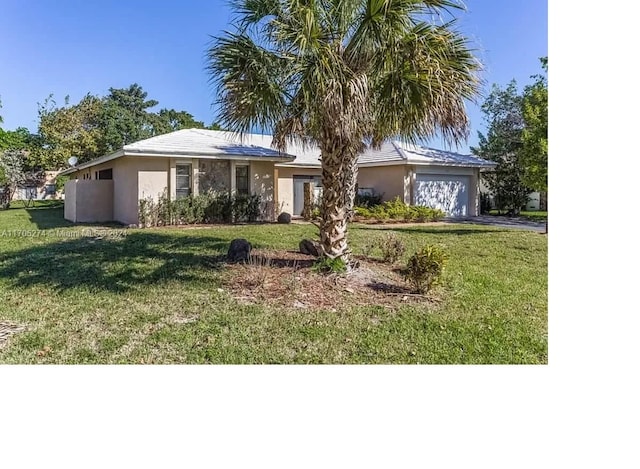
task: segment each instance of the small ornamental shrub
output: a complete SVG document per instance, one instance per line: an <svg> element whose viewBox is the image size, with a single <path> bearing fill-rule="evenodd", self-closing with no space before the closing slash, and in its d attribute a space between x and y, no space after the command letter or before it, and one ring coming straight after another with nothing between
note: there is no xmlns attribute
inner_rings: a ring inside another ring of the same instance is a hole
<svg viewBox="0 0 640 469"><path fill-rule="evenodd" d="M370 194L357 194L355 197L354 205L358 207L362 207L366 208L382 204L382 199L385 194L379 194L374 191Z"/></svg>
<svg viewBox="0 0 640 469"><path fill-rule="evenodd" d="M347 266L344 260L340 258L335 258L333 259L326 256L322 256L317 259L314 263L312 269L317 272L322 273L345 273L347 270Z"/></svg>
<svg viewBox="0 0 640 469"><path fill-rule="evenodd" d="M369 221L388 222L400 221L411 222L429 222L438 221L445 217L445 213L441 210L429 207L406 205L398 196L394 200L371 206L356 206L354 210L357 219Z"/></svg>
<svg viewBox="0 0 640 469"><path fill-rule="evenodd" d="M433 285L437 282L441 275L448 257L442 249L437 246L431 245L427 245L419 251L415 253L409 258L406 269L403 270L403 275L406 281L411 284L414 289L417 293L425 293L429 291Z"/></svg>
<svg viewBox="0 0 640 469"><path fill-rule="evenodd" d="M218 194L209 192L194 196L190 196L175 200L170 200L166 190L156 201L151 197L139 200L139 224L143 227L213 223L224 223L255 222L262 216L266 217L266 213L261 213L261 196L253 195L239 195L233 196L227 193Z"/></svg>
<svg viewBox="0 0 640 469"><path fill-rule="evenodd" d="M394 233L388 233L379 240L378 244L384 262L393 264L393 263L397 262L404 253L406 249L402 240Z"/></svg>

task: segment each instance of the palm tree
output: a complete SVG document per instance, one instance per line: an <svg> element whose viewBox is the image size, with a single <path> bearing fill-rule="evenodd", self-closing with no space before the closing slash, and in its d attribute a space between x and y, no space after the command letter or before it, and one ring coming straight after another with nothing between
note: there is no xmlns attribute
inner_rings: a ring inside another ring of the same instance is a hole
<svg viewBox="0 0 640 469"><path fill-rule="evenodd" d="M453 29L454 22L436 22L442 14L464 7L457 0L232 0L232 7L237 15L233 31L214 38L207 53L209 80L217 88L220 124L231 131L245 133L257 128L273 132L273 146L283 152L290 142L319 145L321 153L323 194L321 206L320 239L325 257L350 262L347 238L347 220L355 197L358 155L368 145L378 148L386 139L398 138L411 143L438 133L453 144L468 136L468 122L464 102L476 95L480 84L476 73L481 69L465 38Z"/></svg>

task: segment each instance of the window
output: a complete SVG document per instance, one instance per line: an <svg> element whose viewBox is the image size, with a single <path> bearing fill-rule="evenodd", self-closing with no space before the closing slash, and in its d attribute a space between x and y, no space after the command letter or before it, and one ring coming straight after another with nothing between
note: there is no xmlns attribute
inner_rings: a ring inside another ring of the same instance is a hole
<svg viewBox="0 0 640 469"><path fill-rule="evenodd" d="M46 184L45 187L45 196L50 195L56 195L56 188L55 184Z"/></svg>
<svg viewBox="0 0 640 469"><path fill-rule="evenodd" d="M98 172L97 171L96 179L105 180L112 180L113 178L113 172L112 168L108 168L110 169L105 169Z"/></svg>
<svg viewBox="0 0 640 469"><path fill-rule="evenodd" d="M176 199L180 199L189 196L191 193L191 164L176 164Z"/></svg>
<svg viewBox="0 0 640 469"><path fill-rule="evenodd" d="M236 168L236 193L240 195L249 195L249 166L245 165L241 166L237 165Z"/></svg>

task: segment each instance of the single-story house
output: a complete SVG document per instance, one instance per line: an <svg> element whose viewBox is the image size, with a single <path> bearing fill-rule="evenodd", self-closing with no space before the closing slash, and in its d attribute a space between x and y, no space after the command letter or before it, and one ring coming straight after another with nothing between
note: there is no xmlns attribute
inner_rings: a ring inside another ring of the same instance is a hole
<svg viewBox="0 0 640 469"><path fill-rule="evenodd" d="M209 190L260 195L271 218L283 211L298 215L302 212L304 182L311 182L321 188L320 149L289 145L285 155L271 148L271 135L246 134L241 137L228 132L197 129L184 129L126 145L119 151L63 171L73 178L65 185L65 218L76 222L117 221L126 224L138 224L138 200L149 197L156 198L166 190L172 199ZM378 150L368 150L359 157L358 188L363 192L375 191L388 200L399 197L408 204L426 205L441 209L451 216L476 216L479 212L479 170L492 168L495 164L476 157L411 145L395 141L386 143Z"/></svg>
<svg viewBox="0 0 640 469"><path fill-rule="evenodd" d="M42 179L30 184L21 185L15 192L13 196L13 200L45 200L56 199L60 196L56 189L56 178L60 171L45 171L42 175Z"/></svg>
<svg viewBox="0 0 640 469"><path fill-rule="evenodd" d="M495 168L495 163L470 155L466 155L409 144L398 141L391 141L383 144L379 150L367 149L358 159L358 185L360 193L369 193L374 192L382 195L383 200L391 200L398 197L407 204L428 206L442 210L450 216L477 216L479 212L479 193L480 171ZM302 213L304 196L303 183L310 182L321 188L321 173L320 152L319 148L304 148L294 145L287 148L288 152L297 156L293 162L277 164L278 172L278 198L283 210L298 216ZM269 147L271 143L271 136L250 134L243 136L243 141L256 145Z"/></svg>

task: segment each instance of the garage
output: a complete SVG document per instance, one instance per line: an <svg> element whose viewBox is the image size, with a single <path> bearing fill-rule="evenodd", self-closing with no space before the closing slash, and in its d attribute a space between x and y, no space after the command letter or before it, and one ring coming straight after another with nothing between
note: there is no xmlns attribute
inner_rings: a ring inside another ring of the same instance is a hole
<svg viewBox="0 0 640 469"><path fill-rule="evenodd" d="M416 174L416 181L414 191L414 201L415 205L421 205L439 209L445 212L448 216L458 217L469 216L470 177L457 175L421 174Z"/></svg>

